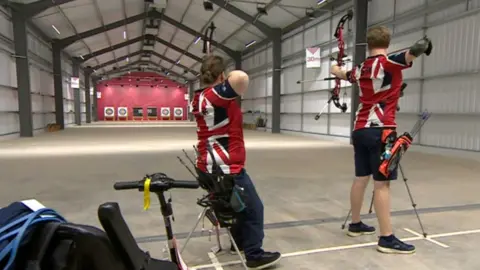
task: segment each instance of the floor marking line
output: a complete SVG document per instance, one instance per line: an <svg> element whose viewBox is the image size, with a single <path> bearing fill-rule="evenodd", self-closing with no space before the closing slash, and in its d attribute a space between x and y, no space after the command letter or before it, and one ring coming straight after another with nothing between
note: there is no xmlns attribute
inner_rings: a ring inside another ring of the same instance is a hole
<svg viewBox="0 0 480 270"><path fill-rule="evenodd" d="M338 246L316 249L294 252L282 254L283 258L290 257L299 256L326 252L353 249L377 245L377 242L370 242L366 243L354 244L348 245ZM436 234L429 235L429 239L463 235L474 234L480 233L480 229L473 230L469 230ZM422 234L418 236L406 238L402 238L401 241L412 241L425 240ZM216 266L213 264L207 264L195 266L190 269L197 270L211 268ZM238 260L236 261L231 261L219 264L224 267L227 266L240 264L242 262Z"/></svg>
<svg viewBox="0 0 480 270"><path fill-rule="evenodd" d="M440 246L444 248L449 248L449 246L436 240L433 239L432 240L428 234L427 237L423 239L432 243ZM404 230L416 236L424 237L423 236L423 235L417 232L407 228L404 228Z"/></svg>
<svg viewBox="0 0 480 270"><path fill-rule="evenodd" d="M210 252L209 251L208 255L210 259L212 262L213 266L215 269L216 270L224 270L224 269L218 260L214 253Z"/></svg>

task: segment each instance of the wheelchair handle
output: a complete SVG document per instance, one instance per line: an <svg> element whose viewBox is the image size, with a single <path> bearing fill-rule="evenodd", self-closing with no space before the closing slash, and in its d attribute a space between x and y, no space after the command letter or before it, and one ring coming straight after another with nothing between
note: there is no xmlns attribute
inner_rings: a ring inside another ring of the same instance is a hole
<svg viewBox="0 0 480 270"><path fill-rule="evenodd" d="M151 180L150 187L151 192L161 191L165 191L173 188L188 189L196 189L200 187L197 181L180 180L166 179L160 180ZM122 190L137 189L142 192L144 188L144 180L140 181L133 181L117 182L113 185L115 190Z"/></svg>

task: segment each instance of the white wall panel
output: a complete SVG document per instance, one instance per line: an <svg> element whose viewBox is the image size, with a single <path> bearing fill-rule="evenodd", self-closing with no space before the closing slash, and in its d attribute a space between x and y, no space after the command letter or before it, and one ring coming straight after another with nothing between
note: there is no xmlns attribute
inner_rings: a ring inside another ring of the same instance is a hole
<svg viewBox="0 0 480 270"><path fill-rule="evenodd" d="M302 65L297 65L285 68L282 69L281 78L281 94L289 94L301 92L301 85L296 83L298 82L296 81L302 80L302 69L303 69Z"/></svg>
<svg viewBox="0 0 480 270"><path fill-rule="evenodd" d="M339 136L350 137L351 130L350 125L350 114L348 113L333 113L329 115L330 119L330 128L329 133L332 135Z"/></svg>
<svg viewBox="0 0 480 270"><path fill-rule="evenodd" d="M368 6L368 23L371 24L386 20L394 16L395 6L395 4L396 0L370 0Z"/></svg>
<svg viewBox="0 0 480 270"><path fill-rule="evenodd" d="M284 113L301 113L302 107L302 95L300 94L295 94L297 95L293 95L281 96L281 112Z"/></svg>
<svg viewBox="0 0 480 270"><path fill-rule="evenodd" d="M280 125L283 130L296 131L301 131L301 121L302 115L300 114L281 114L280 119Z"/></svg>

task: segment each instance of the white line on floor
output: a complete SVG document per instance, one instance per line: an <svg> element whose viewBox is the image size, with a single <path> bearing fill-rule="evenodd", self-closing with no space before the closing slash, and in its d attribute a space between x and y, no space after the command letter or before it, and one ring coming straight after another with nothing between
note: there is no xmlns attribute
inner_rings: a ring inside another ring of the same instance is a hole
<svg viewBox="0 0 480 270"><path fill-rule="evenodd" d="M367 242L369 243L354 244L350 245L338 246L309 250L294 252L290 253L282 254L282 257L290 257L306 255L325 252L353 249L377 245L377 242ZM480 229L475 229L477 230L472 230L452 232L439 234L435 234L429 235L429 239L446 237L462 235L475 234L480 233ZM207 265L202 265L191 267L191 270L195 270L211 268L217 266L214 264L205 264ZM422 235L418 236L400 239L403 241L413 241L422 240L425 238ZM238 259L237 261L232 261L221 263L220 266L227 266L240 264L241 263Z"/></svg>
<svg viewBox="0 0 480 270"><path fill-rule="evenodd" d="M209 251L208 256L209 256L212 263L212 266L210 266L215 268L215 270L224 270L224 267L223 269L222 264L220 264L217 258L214 253L210 252Z"/></svg>
<svg viewBox="0 0 480 270"><path fill-rule="evenodd" d="M449 246L436 240L432 239L431 238L428 234L426 238L424 238L425 240L440 246L444 248L449 248ZM404 228L404 230L416 236L418 236L422 237L423 235L417 232L407 228Z"/></svg>

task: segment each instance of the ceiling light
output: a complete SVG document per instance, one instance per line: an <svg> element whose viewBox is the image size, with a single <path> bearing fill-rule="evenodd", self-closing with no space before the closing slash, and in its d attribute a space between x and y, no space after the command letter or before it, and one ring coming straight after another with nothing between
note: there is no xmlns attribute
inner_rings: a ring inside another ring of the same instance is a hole
<svg viewBox="0 0 480 270"><path fill-rule="evenodd" d="M317 5L320 5L326 2L328 0L317 0Z"/></svg>
<svg viewBox="0 0 480 270"><path fill-rule="evenodd" d="M126 60L126 62L129 62L129 57L127 57Z"/></svg>
<svg viewBox="0 0 480 270"><path fill-rule="evenodd" d="M126 39L127 39L126 31L123 31L123 38Z"/></svg>
<svg viewBox="0 0 480 270"><path fill-rule="evenodd" d="M256 40L254 40L250 42L245 45L246 49L247 48L251 46L256 43Z"/></svg>
<svg viewBox="0 0 480 270"><path fill-rule="evenodd" d="M204 9L207 11L213 11L213 5L211 1L205 0L203 2Z"/></svg>
<svg viewBox="0 0 480 270"><path fill-rule="evenodd" d="M194 44L197 44L201 39L200 35L199 37L196 38L194 42Z"/></svg>
<svg viewBox="0 0 480 270"><path fill-rule="evenodd" d="M179 60L176 62L177 66L180 62L180 60Z"/></svg>
<svg viewBox="0 0 480 270"><path fill-rule="evenodd" d="M257 4L257 12L262 15L268 15L267 11L266 6L265 4L259 4L261 3Z"/></svg>
<svg viewBox="0 0 480 270"><path fill-rule="evenodd" d="M59 36L61 34L59 30L52 24L52 28L58 33Z"/></svg>
<svg viewBox="0 0 480 270"><path fill-rule="evenodd" d="M93 72L96 73L96 71L97 70L93 69Z"/></svg>
<svg viewBox="0 0 480 270"><path fill-rule="evenodd" d="M80 57L83 61L84 59L83 55L80 55Z"/></svg>

